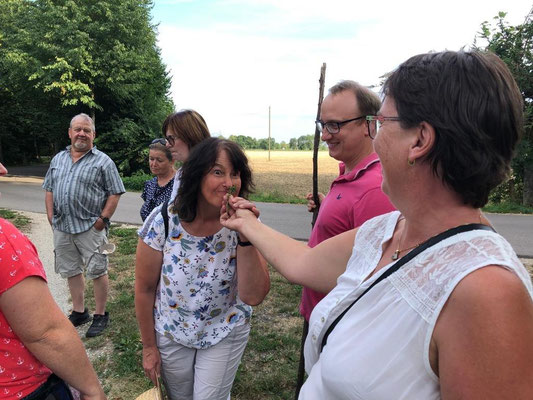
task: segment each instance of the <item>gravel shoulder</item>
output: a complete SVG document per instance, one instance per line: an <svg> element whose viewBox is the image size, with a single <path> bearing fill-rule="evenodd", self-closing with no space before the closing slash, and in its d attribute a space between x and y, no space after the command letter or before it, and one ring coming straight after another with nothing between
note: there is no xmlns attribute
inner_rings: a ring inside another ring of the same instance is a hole
<svg viewBox="0 0 533 400"><path fill-rule="evenodd" d="M49 287L55 300L63 312L67 315L70 311L71 307L70 296L66 280L54 272L54 264L53 233L47 219L46 214L18 211L32 220L31 227L26 234L36 247L41 261L45 269Z"/></svg>

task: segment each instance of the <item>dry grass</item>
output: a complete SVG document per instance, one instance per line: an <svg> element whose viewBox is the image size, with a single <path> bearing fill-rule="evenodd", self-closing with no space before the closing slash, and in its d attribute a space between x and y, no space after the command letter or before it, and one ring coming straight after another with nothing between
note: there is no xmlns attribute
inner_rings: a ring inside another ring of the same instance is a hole
<svg viewBox="0 0 533 400"><path fill-rule="evenodd" d="M271 172L282 173L295 173L312 174L312 151L271 151L271 157L268 161L268 151L256 150L247 150L246 154L251 164L254 169L254 173L267 173ZM328 151L318 151L319 169L321 173L338 175L338 161L329 156Z"/></svg>
<svg viewBox="0 0 533 400"><path fill-rule="evenodd" d="M312 191L312 170L313 166L312 155L312 151L271 151L271 157L268 161L268 151L247 150L246 154L249 160L253 170L257 193L276 193L285 195L291 197L305 198L306 194ZM338 162L329 156L328 151L318 151L318 179L319 191L323 193L328 193L331 182L338 176Z"/></svg>

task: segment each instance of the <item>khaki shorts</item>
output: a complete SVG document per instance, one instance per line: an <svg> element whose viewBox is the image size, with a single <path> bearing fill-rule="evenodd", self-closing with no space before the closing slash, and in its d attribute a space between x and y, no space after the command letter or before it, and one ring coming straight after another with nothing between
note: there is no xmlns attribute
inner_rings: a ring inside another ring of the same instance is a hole
<svg viewBox="0 0 533 400"><path fill-rule="evenodd" d="M76 234L67 233L54 229L53 233L54 241L55 265L55 272L60 274L64 278L72 277L83 273L84 269L86 270L86 277L89 279L94 279L107 274L108 260L107 255L98 253L98 247L103 244L108 242L106 229L99 231L92 226L88 231Z"/></svg>

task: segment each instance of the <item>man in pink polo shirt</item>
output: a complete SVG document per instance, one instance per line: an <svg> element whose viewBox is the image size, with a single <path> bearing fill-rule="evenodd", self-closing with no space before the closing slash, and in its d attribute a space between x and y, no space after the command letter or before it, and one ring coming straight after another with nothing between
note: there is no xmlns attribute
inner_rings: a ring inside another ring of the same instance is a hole
<svg viewBox="0 0 533 400"><path fill-rule="evenodd" d="M326 196L318 194L321 201L319 213L311 234L308 245L314 247L326 239L357 227L373 217L395 210L388 198L381 190L382 175L380 162L373 148L372 139L369 137L365 119L366 115L376 115L381 105L379 97L369 89L353 81L344 80L329 89L329 94L324 98L321 108L320 119L316 124L322 134L321 139L327 144L330 156L339 161L339 176L332 182L330 190ZM308 321L313 308L325 295L304 287L299 313ZM312 197L308 195L310 212L315 206Z"/></svg>
<svg viewBox="0 0 533 400"><path fill-rule="evenodd" d="M321 106L320 119L316 123L321 134L321 139L327 144L330 156L339 161L339 176L332 182L330 190L326 196L319 193L320 209L308 243L309 247L314 247L326 239L357 227L374 217L391 211L395 209L381 189L382 175L380 162L373 148L372 139L369 137L365 119L366 115L376 115L381 105L379 97L369 89L353 81L346 80L338 83L330 89ZM314 306L326 295L304 287L300 307L300 312L307 323ZM309 212L316 206L310 194L307 196ZM308 328L306 323L304 329Z"/></svg>

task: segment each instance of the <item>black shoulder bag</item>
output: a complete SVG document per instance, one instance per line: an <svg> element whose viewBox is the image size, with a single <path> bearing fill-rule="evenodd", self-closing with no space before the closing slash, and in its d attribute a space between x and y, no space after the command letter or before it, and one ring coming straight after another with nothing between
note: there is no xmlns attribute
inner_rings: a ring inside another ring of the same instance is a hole
<svg viewBox="0 0 533 400"><path fill-rule="evenodd" d="M42 384L38 389L21 399L24 400L73 400L72 392L70 390L67 384L60 378L56 375L52 373L44 384Z"/></svg>
<svg viewBox="0 0 533 400"><path fill-rule="evenodd" d="M338 316L328 328L324 335L321 344L320 351L321 353L327 342L328 337L335 327L344 316L354 305L358 301L375 286L398 270L401 267L422 252L441 241L457 234L473 230L486 230L496 232L492 227L486 225L473 223L475 224L462 225L452 228L428 239L399 260L378 278L356 299Z"/></svg>
<svg viewBox="0 0 533 400"><path fill-rule="evenodd" d="M162 204L161 213L163 218L165 233L165 239L168 238L169 220L168 211L168 207L169 201L167 198Z"/></svg>

